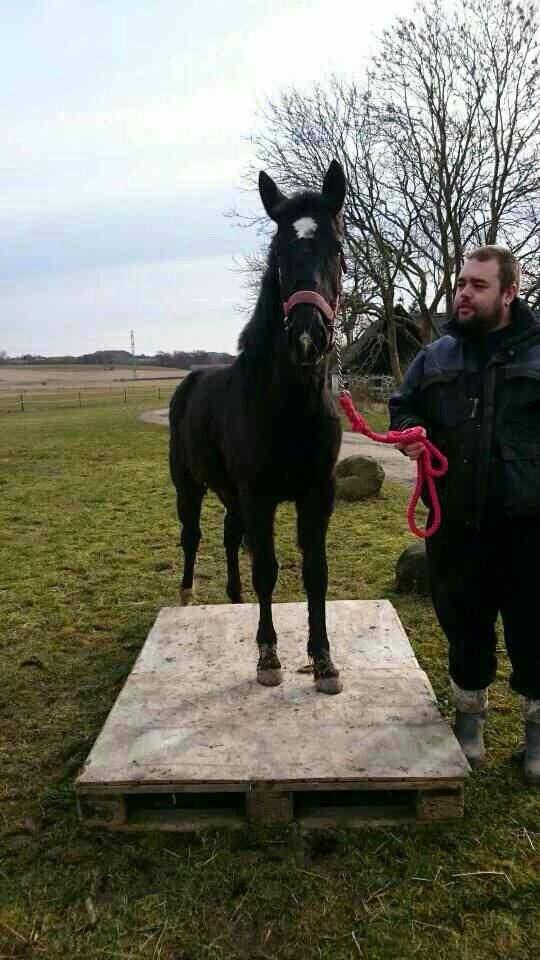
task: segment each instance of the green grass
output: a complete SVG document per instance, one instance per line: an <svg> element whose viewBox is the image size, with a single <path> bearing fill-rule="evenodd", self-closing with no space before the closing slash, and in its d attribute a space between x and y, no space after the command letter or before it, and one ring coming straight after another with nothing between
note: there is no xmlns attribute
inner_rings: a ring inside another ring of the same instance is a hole
<svg viewBox="0 0 540 960"><path fill-rule="evenodd" d="M414 957L465 960L528 960L537 954L540 941L540 793L525 788L510 755L522 732L518 707L507 686L508 665L505 656L493 691L488 733L489 763L466 784L466 815L462 822L350 832L337 830L300 838L293 829L200 835L123 836L86 832L77 822L72 784L120 689L160 607L176 603L179 563L174 498L167 471L165 429L136 421L137 403L130 399L125 405L29 413L1 418L0 488L2 632L0 638L0 957L149 958L157 960L234 960L242 958L407 960ZM446 712L448 693L444 644L427 601L393 595L394 559L409 541L405 518L406 490L386 485L379 500L337 507L329 534L330 598L388 598L394 603ZM198 600L210 603L225 602L221 507L210 497L204 505L204 537L197 572ZM281 573L275 601L303 600L292 510L281 508L277 525ZM242 557L244 583L248 583L248 564Z"/></svg>

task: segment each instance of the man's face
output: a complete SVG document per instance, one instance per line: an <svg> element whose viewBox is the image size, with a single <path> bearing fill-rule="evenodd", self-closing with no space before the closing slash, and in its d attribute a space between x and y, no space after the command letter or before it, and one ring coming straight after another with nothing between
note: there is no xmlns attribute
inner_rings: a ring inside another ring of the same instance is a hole
<svg viewBox="0 0 540 960"><path fill-rule="evenodd" d="M454 300L454 316L457 323L465 329L476 332L488 332L494 330L508 322L508 307L515 294L511 288L507 291L501 291L498 260L494 259L486 261L469 259L465 262L458 278L456 294Z"/></svg>

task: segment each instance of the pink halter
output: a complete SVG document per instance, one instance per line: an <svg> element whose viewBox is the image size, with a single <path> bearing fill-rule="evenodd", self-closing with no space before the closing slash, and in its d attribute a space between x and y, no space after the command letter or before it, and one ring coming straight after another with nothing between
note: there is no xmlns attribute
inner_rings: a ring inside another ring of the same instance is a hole
<svg viewBox="0 0 540 960"><path fill-rule="evenodd" d="M289 299L283 302L283 307L286 329L288 326L288 317L294 306L303 303L309 304L318 308L321 312L328 322L329 342L327 348L327 353L333 348L335 331L335 320L339 307L339 294L333 306L329 303L319 294L314 291L308 290L299 290L292 294ZM346 274L347 270L345 259L342 252L340 262L342 271Z"/></svg>
<svg viewBox="0 0 540 960"><path fill-rule="evenodd" d="M311 304L319 309L328 322L329 341L326 349L328 353L333 348L335 331L334 326L339 303L339 297L338 297L334 308L320 295L314 291L305 290L295 291L288 300L283 303L283 308L285 319L285 326L287 329L288 323L288 316L295 305L303 303Z"/></svg>
<svg viewBox="0 0 540 960"><path fill-rule="evenodd" d="M315 306L320 310L333 327L339 301L339 297L333 310L331 306L323 297L314 291L304 290L294 292L289 299L283 303L283 307L285 318L287 318L293 307L298 304L305 303Z"/></svg>

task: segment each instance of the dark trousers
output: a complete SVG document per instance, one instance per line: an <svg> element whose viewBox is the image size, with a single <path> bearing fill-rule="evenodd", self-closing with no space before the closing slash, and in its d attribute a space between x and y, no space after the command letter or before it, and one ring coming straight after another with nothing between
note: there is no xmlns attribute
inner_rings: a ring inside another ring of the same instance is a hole
<svg viewBox="0 0 540 960"><path fill-rule="evenodd" d="M540 545L540 518L529 520L502 520L498 527L480 531L447 521L426 543L433 603L439 622L449 642L449 673L456 684L464 690L478 690L486 687L494 680L497 665L495 623L499 612L503 620L505 642L512 669L510 684L513 690L531 699L540 699L540 572L539 567Z"/></svg>

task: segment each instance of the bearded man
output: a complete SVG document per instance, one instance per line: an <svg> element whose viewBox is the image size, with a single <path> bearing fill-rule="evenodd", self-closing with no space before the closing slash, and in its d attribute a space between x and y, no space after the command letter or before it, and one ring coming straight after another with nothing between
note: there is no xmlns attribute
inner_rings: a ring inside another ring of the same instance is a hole
<svg viewBox="0 0 540 960"><path fill-rule="evenodd" d="M472 767L485 760L484 727L488 704L488 688L497 672L495 619L501 614L506 647L511 664L510 687L523 698L525 718L524 776L528 783L540 784L540 650L538 557L540 553L540 322L519 296L520 266L508 249L492 245L475 249L467 257L458 278L453 317L445 335L422 350L411 365L401 387L390 400L391 429L421 426L448 458L448 474L437 483L442 507L442 527L426 543L433 605L449 645L449 675L456 709L454 731ZM422 449L419 443L399 446L408 457L418 459Z"/></svg>

